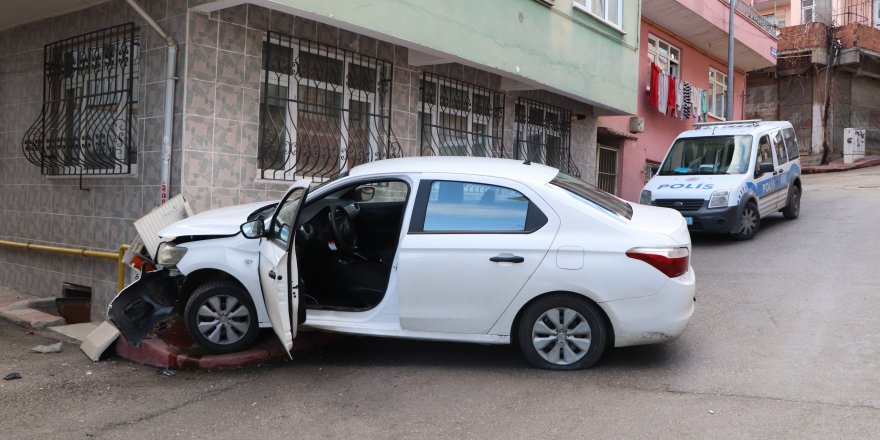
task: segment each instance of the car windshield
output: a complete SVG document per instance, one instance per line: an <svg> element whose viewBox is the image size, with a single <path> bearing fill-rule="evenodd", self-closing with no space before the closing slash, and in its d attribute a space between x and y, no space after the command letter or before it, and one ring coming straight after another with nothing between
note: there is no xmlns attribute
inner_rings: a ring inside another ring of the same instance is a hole
<svg viewBox="0 0 880 440"><path fill-rule="evenodd" d="M550 183L564 189L577 200L599 207L611 213L628 219L632 219L633 209L629 203L613 195L591 185L576 178L560 172Z"/></svg>
<svg viewBox="0 0 880 440"><path fill-rule="evenodd" d="M743 174L747 172L751 155L752 135L737 135L735 136L721 136L686 138L676 140L659 171L659 175L702 175L725 174Z"/></svg>

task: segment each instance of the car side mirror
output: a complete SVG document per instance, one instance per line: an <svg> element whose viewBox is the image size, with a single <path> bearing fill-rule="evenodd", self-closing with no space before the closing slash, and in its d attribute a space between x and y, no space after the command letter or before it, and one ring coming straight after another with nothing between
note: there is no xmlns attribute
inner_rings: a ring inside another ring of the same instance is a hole
<svg viewBox="0 0 880 440"><path fill-rule="evenodd" d="M759 166L755 173L755 177L759 177L767 173L771 173L774 171L774 167L772 163L761 163L763 164L759 164Z"/></svg>
<svg viewBox="0 0 880 440"><path fill-rule="evenodd" d="M250 221L241 225L240 229L244 237L249 239L253 239L262 237L264 233L264 227L263 220L256 220Z"/></svg>
<svg viewBox="0 0 880 440"><path fill-rule="evenodd" d="M357 188L356 193L356 202L363 202L370 201L374 197L375 193L375 187L364 186L364 187Z"/></svg>
<svg viewBox="0 0 880 440"><path fill-rule="evenodd" d="M658 171L659 171L660 165L652 165L650 168L651 174L653 175L657 175Z"/></svg>

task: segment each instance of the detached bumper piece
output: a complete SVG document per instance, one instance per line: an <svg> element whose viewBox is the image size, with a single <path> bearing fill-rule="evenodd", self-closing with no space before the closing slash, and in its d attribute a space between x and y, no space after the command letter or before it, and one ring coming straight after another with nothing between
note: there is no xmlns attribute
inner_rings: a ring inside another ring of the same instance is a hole
<svg viewBox="0 0 880 440"><path fill-rule="evenodd" d="M142 274L141 278L124 289L111 301L108 313L110 319L127 341L136 348L149 332L155 328L157 324L172 314L175 306L177 285L166 270L158 270Z"/></svg>

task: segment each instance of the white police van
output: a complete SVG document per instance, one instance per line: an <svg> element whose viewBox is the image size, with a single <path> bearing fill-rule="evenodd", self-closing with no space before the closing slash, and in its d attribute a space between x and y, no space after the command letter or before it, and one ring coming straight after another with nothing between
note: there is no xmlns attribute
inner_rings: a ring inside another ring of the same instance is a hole
<svg viewBox="0 0 880 440"><path fill-rule="evenodd" d="M752 238L758 230L762 218L779 211L789 220L798 217L802 192L798 145L792 125L786 121L746 120L696 124L695 129L681 133L675 140L660 166L641 192L640 203L676 209L684 216L690 230L696 232L731 233L735 239L746 240Z"/></svg>

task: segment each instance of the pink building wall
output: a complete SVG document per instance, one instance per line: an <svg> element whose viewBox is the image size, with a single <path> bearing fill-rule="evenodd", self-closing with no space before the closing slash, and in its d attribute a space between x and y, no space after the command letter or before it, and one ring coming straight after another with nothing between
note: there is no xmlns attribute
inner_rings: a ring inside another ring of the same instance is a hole
<svg viewBox="0 0 880 440"><path fill-rule="evenodd" d="M621 150L621 164L618 176L618 195L624 199L637 202L644 183L646 160L660 162L674 139L679 133L693 128L696 118L682 120L662 114L649 106L649 95L647 91L649 79L648 38L649 34L677 47L681 52L680 66L682 79L691 83L700 88L709 90L709 71L710 67L727 74L727 64L710 57L681 39L660 29L646 20L642 20L641 26L638 116L645 119L645 132L637 134L638 140L627 140ZM734 114L732 119L742 119L745 84L745 73L740 71L734 71ZM629 117L600 117L599 126L625 133L629 131ZM718 120L709 116L709 122Z"/></svg>

